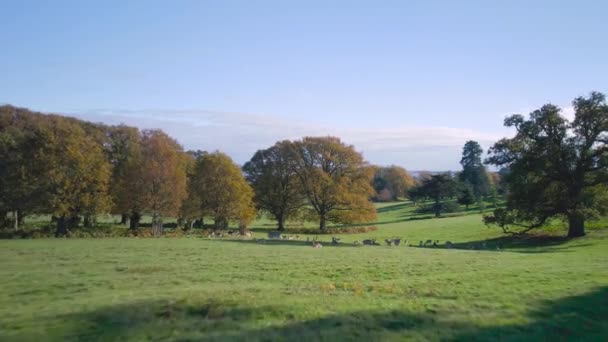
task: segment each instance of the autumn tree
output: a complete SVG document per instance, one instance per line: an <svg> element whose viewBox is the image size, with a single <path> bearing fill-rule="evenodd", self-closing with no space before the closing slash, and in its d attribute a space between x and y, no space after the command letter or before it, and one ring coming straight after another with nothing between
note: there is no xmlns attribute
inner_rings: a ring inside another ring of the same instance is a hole
<svg viewBox="0 0 608 342"><path fill-rule="evenodd" d="M463 148L461 161L460 162L463 168L459 175L461 181L470 185L473 191L475 197L479 202L483 196L489 194L490 190L490 185L488 176L485 167L482 162L482 158L483 150L477 141L467 141Z"/></svg>
<svg viewBox="0 0 608 342"><path fill-rule="evenodd" d="M384 190L389 191L391 199L394 200L408 196L408 190L415 185L414 179L410 173L406 171L403 167L393 165L386 167L380 167L376 168L373 179L373 183L376 193L379 194Z"/></svg>
<svg viewBox="0 0 608 342"><path fill-rule="evenodd" d="M128 218L132 218L131 225L132 228L137 228L141 214L141 205L139 201L141 190L139 174L140 170L141 157L140 134L137 128L124 125L107 127L107 136L108 144L107 151L112 168L110 187L110 191L113 201L113 205L112 212L121 215L121 224L126 224Z"/></svg>
<svg viewBox="0 0 608 342"><path fill-rule="evenodd" d="M247 181L251 184L254 190L254 200L257 208L270 214L277 222L278 230L285 230L285 220L297 217L300 213L303 206L306 202L306 198L297 175L292 167L293 164L290 159L291 142L287 141L282 141L267 149L257 151L249 162L243 166Z"/></svg>
<svg viewBox="0 0 608 342"><path fill-rule="evenodd" d="M200 200L198 197L198 193L194 188L193 184L196 168L196 161L205 152L201 151L187 151L184 156L185 158L185 167L187 178L187 194L182 203L181 206L178 219L178 226L188 230L194 227L194 223L198 220L202 220L202 210L200 206Z"/></svg>
<svg viewBox="0 0 608 342"><path fill-rule="evenodd" d="M353 146L345 144L335 137L306 137L291 144L293 169L298 178L310 204L310 214L319 220L319 229L324 232L327 228L327 222L342 223L349 223L372 220L376 217L375 207L369 200L374 194L374 190L371 184L373 170L364 160L361 154L356 151Z"/></svg>
<svg viewBox="0 0 608 342"><path fill-rule="evenodd" d="M0 227L10 224L17 230L26 214L40 211L47 194L46 181L47 165L41 161L43 156L38 152L44 147L45 142L39 133L44 116L38 113L33 113L28 110L6 105L8 106L0 106ZM10 211L13 220L6 219Z"/></svg>
<svg viewBox="0 0 608 342"><path fill-rule="evenodd" d="M111 170L110 165L100 145L88 136L82 127L72 120L66 120L59 116L49 116L44 127L39 132L45 143L40 152L42 156L42 161L48 168L44 178L47 183L44 189L48 191L48 198L46 202L47 211L56 217L57 226L56 235L61 236L66 234L69 228L77 226L81 216L89 217L109 211L111 200L108 191Z"/></svg>
<svg viewBox="0 0 608 342"><path fill-rule="evenodd" d="M593 92L587 97L578 97L573 102L575 116L573 121L569 121L562 116L560 108L550 104L545 105L531 113L528 119L521 115L513 115L505 119L505 126L515 128L517 134L512 138L505 138L496 143L490 150L487 162L507 169L503 177L507 189L506 206L495 210L493 214L484 218L486 223L499 225L506 232L511 232L510 227L520 227L525 231L542 226L552 218L564 218L568 223L568 237L577 237L585 235L585 221L604 213L608 208L606 200L606 185L608 181L608 107L604 94Z"/></svg>
<svg viewBox="0 0 608 342"><path fill-rule="evenodd" d="M219 152L203 154L197 159L190 187L192 191L200 201L200 209L203 215L214 219L217 228L227 228L230 222L237 222L242 231L255 217L255 208L253 200L254 192L245 179L241 170L226 154Z"/></svg>
<svg viewBox="0 0 608 342"><path fill-rule="evenodd" d="M173 139L160 130L147 130L142 133L141 144L141 160L139 164L138 173L141 180L141 201L143 211L151 214L153 231L157 235L163 232L163 216L178 216L181 204L186 196L186 161L182 147Z"/></svg>

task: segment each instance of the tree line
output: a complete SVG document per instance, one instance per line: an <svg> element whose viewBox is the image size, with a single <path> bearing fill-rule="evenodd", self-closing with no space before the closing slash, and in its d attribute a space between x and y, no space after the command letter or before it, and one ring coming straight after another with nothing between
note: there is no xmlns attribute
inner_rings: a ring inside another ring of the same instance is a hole
<svg viewBox="0 0 608 342"><path fill-rule="evenodd" d="M92 123L57 115L48 115L10 106L1 106L0 111L0 225L18 228L28 214L50 214L56 226L56 235L60 237L76 226L92 227L98 215L108 213L121 215L123 224L129 224L130 229L138 229L142 215L151 215L153 232L160 234L163 229L163 217L177 217L179 225L187 228L203 225L205 217L211 219L216 228L227 228L229 223L237 224L243 231L261 210L277 220L279 229L284 229L286 219L317 220L320 230L326 230L328 223L349 223L372 220L377 213L370 200L375 194L372 184L374 170L353 147L334 137L308 137L295 141L282 141L267 149L258 151L242 169L222 152L186 151L172 138L160 130L141 130L123 125L112 126Z"/></svg>
<svg viewBox="0 0 608 342"><path fill-rule="evenodd" d="M454 204L468 206L477 203L481 212L487 199L492 201L494 210L483 218L487 224L497 225L508 233L520 233L543 226L555 218L568 222L568 235L573 237L585 235L585 221L608 214L608 108L604 94L593 91L589 96L573 100L575 115L571 121L564 118L559 107L548 104L532 112L527 120L522 114L505 118L505 126L516 128L515 137L498 140L489 150L486 160L482 162L483 150L476 141L468 141L464 146L461 160L462 170L456 174L420 172L416 178L399 166L380 167L369 164L355 148L336 137L307 137L293 141L281 141L266 149L260 150L241 168L222 152L188 151L161 130L143 130L123 125L109 126L57 115L49 115L7 105L0 107L0 227L12 226L17 229L29 214L51 214L59 237L78 225L93 226L98 215L108 213L121 215L123 224L137 230L143 215L151 215L153 231L159 234L163 229L163 218L175 217L182 228L202 227L207 217L217 228L226 228L231 222L244 230L260 212L275 218L279 230L284 230L286 221L297 219L317 222L320 230L328 230L328 223L341 224L371 221L377 216L372 201L389 201L408 198L436 216L454 210ZM500 172L487 172L487 164L496 166ZM497 204L499 197L504 197L504 205Z"/></svg>

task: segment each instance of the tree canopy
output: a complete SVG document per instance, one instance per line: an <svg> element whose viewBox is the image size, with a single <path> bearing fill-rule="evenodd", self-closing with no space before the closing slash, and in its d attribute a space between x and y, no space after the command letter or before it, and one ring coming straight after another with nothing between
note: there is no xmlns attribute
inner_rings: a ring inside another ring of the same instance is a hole
<svg viewBox="0 0 608 342"><path fill-rule="evenodd" d="M270 214L277 222L279 230L284 230L286 220L298 217L306 203L306 198L290 158L291 142L287 141L281 141L267 149L257 151L249 162L246 163L243 167L247 179L254 189L255 195L255 201L257 208Z"/></svg>
<svg viewBox="0 0 608 342"><path fill-rule="evenodd" d="M343 143L338 137L306 137L292 144L292 155L293 169L296 174L307 197L310 205L309 216L319 218L319 228L323 231L327 229L327 222L342 223L349 223L374 219L376 215L375 208L369 199L374 195L374 190L371 184L373 170L364 160L361 154L355 151L354 147Z"/></svg>
<svg viewBox="0 0 608 342"><path fill-rule="evenodd" d="M158 235L162 230L162 222L163 216L178 216L181 205L187 195L186 160L182 147L173 139L160 130L147 130L142 133L141 146L141 161L139 165L137 174L140 178L142 206L143 211L153 215L153 229Z"/></svg>
<svg viewBox="0 0 608 342"><path fill-rule="evenodd" d="M217 228L226 228L229 222L237 222L242 229L255 218L255 208L253 200L254 194L253 190L244 177L239 167L226 154L219 152L201 154L197 159L190 185L191 189L200 201L199 205L202 215L210 217L214 219Z"/></svg>
<svg viewBox="0 0 608 342"><path fill-rule="evenodd" d="M434 175L422 181L422 183L416 191L416 196L429 198L433 200L434 204L432 209L436 217L440 217L442 212L446 209L446 205L442 202L446 199L455 196L457 193L458 185L451 175L445 173Z"/></svg>
<svg viewBox="0 0 608 342"><path fill-rule="evenodd" d="M586 219L595 217L606 212L605 189L608 179L608 108L604 94L593 92L587 97L578 97L573 102L575 116L573 121L569 121L562 116L560 108L551 104L547 104L531 113L528 119L521 115L513 115L505 119L505 126L515 128L517 134L512 138L505 138L496 143L489 151L489 163L508 169L504 174L503 180L507 188L506 207L495 210L493 214L485 218L486 223L497 224L508 232L511 226L522 227L527 230L543 226L550 218L562 218L568 221L570 238L585 235L584 223Z"/></svg>
<svg viewBox="0 0 608 342"><path fill-rule="evenodd" d="M373 185L376 192L376 198L380 199L380 195L384 190L388 196L388 199L392 200L396 200L399 198L403 198L408 196L408 190L415 185L414 179L410 173L406 171L403 167L392 165L387 167L378 167L375 171L373 181Z"/></svg>
<svg viewBox="0 0 608 342"><path fill-rule="evenodd" d="M490 184L488 175L482 161L483 150L477 141L467 141L463 148L462 157L460 162L462 166L462 171L459 175L460 180L464 183L468 183L470 186L476 199L479 201L481 197L490 193Z"/></svg>

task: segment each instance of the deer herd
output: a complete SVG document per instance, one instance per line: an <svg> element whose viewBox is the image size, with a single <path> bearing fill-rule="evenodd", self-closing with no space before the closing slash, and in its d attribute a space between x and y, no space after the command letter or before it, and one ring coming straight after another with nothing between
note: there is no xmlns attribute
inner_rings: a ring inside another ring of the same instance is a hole
<svg viewBox="0 0 608 342"><path fill-rule="evenodd" d="M446 241L443 246L439 246L439 240L426 240L426 242L420 241L418 247L433 247L437 248L442 247L450 249L454 247L454 244L450 241ZM299 240L299 235L290 235L282 234L279 232L273 231L268 233L268 240ZM384 241L387 246L398 246L405 245L403 246L417 247L414 245L408 245L408 241L398 237L390 239L385 239ZM311 238L309 237L306 238L306 243L310 244L314 248L322 248L324 242L320 241L317 235ZM353 245L376 246L380 245L376 239L366 239L359 242L358 240L353 242ZM331 240L330 244L334 246L341 244L341 239L334 236ZM255 242L260 243L266 243L267 239L258 239L254 238Z"/></svg>
<svg viewBox="0 0 608 342"><path fill-rule="evenodd" d="M462 245L458 247L450 241L446 241L441 245L439 240L420 240L418 244L408 244L409 241L399 237L395 237L388 239L384 239L386 246L402 246L426 248L444 248L449 249L456 248L476 250L494 249L490 246L487 246L485 242L477 244ZM241 232L237 230L229 230L227 231L214 231L207 234L207 238L219 238L239 236L240 237L251 238L257 243L264 244L272 240L293 240L300 241L300 235L294 234L283 234L277 231L271 231L267 233L267 239L260 239L255 237L251 231ZM322 248L325 242L319 240L318 236L311 237L307 236L305 242L314 248ZM375 239L365 239L360 241L356 240L351 244L357 246L361 245L366 246L380 246L381 244ZM328 243L334 246L341 245L342 243L340 238L333 236ZM499 245L493 246L497 250L501 249Z"/></svg>

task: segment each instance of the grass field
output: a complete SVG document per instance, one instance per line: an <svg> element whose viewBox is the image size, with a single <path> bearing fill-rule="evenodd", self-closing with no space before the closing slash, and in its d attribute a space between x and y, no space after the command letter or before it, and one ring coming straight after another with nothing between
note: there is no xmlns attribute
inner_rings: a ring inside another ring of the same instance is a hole
<svg viewBox="0 0 608 342"><path fill-rule="evenodd" d="M379 205L378 232L341 236L344 244L333 247L326 243L322 249L313 249L303 241L275 241L260 245L252 241L193 238L36 239L0 241L0 340L94 341L99 340L353 340L606 340L608 336L608 228L598 222L586 237L574 240L552 237L512 240L503 236L499 229L484 227L479 214L439 219L413 220L410 204L404 203ZM416 246L419 240L450 240L462 249L373 246L353 246L353 241L369 237L380 239L401 236ZM254 233L261 238L270 221L259 220ZM485 243L485 250L469 250L473 246L480 247ZM561 234L557 224L551 232Z"/></svg>

